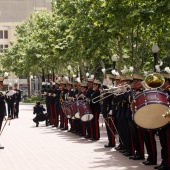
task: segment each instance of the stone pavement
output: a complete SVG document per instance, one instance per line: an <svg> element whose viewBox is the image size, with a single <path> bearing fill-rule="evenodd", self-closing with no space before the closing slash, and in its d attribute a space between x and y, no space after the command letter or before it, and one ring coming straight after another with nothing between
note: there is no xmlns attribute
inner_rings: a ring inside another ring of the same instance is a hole
<svg viewBox="0 0 170 170"><path fill-rule="evenodd" d="M0 150L0 170L76 170L119 170L144 170L152 170L154 166L144 166L141 162L143 161L136 161L130 160L117 151L113 148L104 148L104 144L107 144L107 140L105 128L100 123L101 129L101 137L99 141L93 142L75 135L71 133L54 128L50 126L46 127L44 122L40 122L39 127L35 127L35 122L34 124L32 120L33 116L33 105L29 105L21 104L20 109L19 119L12 119L9 126L9 122L0 137L1 142L5 148L4 150ZM157 139L158 151L158 162L160 162L160 149L159 142Z"/></svg>

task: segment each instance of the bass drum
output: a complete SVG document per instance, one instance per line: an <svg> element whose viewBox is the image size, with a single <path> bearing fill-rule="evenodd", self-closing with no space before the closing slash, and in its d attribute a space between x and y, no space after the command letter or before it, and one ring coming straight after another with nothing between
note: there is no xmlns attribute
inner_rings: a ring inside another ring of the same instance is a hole
<svg viewBox="0 0 170 170"><path fill-rule="evenodd" d="M83 104L82 102L78 108L80 115L80 117L81 121L85 122L90 121L92 120L94 116L93 116L91 108L89 104L90 103L83 102Z"/></svg>
<svg viewBox="0 0 170 170"><path fill-rule="evenodd" d="M140 127L146 129L157 129L161 128L165 126L169 123L170 119L167 119L163 118L162 114L170 107L169 100L169 98L167 94L161 91L155 90L147 90L143 92L136 95L131 105L131 109L133 113L133 119L136 124Z"/></svg>

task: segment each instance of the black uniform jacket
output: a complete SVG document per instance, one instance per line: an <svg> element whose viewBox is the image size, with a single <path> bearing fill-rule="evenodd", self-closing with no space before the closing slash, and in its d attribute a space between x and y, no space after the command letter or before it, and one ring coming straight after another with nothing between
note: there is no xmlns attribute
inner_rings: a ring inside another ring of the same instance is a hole
<svg viewBox="0 0 170 170"><path fill-rule="evenodd" d="M5 101L5 97L1 91L0 93L0 116L2 117L6 116L6 110Z"/></svg>
<svg viewBox="0 0 170 170"><path fill-rule="evenodd" d="M34 107L33 114L40 115L38 114L43 114L43 111L45 111L45 107L44 109L43 105L35 105Z"/></svg>
<svg viewBox="0 0 170 170"><path fill-rule="evenodd" d="M21 91L18 89L13 89L17 92L14 94L15 100L15 102L17 102L21 101Z"/></svg>
<svg viewBox="0 0 170 170"><path fill-rule="evenodd" d="M92 94L91 96L90 105L92 109L93 112L95 113L96 112L100 113L101 111L101 109L100 102L95 103L92 103L95 102L95 100L92 99L96 98L98 96L100 96L100 91L99 90L95 90ZM92 100L94 101L92 102L92 101ZM97 100L98 100L99 99L97 99Z"/></svg>

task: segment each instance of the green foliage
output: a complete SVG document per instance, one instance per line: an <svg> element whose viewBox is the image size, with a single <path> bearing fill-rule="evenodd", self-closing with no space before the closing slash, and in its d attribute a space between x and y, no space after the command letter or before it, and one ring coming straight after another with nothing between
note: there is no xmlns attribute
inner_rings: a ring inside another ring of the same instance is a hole
<svg viewBox="0 0 170 170"><path fill-rule="evenodd" d="M33 95L29 98L27 98L22 101L25 103L36 103L36 101L41 101L42 104L45 104L45 99L41 97L43 96L37 96Z"/></svg>
<svg viewBox="0 0 170 170"><path fill-rule="evenodd" d="M32 75L40 75L43 68L46 74L53 67L56 73L60 74L61 73L68 74L67 66L71 65L73 69L71 75L76 73L79 64L84 75L85 73L83 66L85 60L88 64L88 68L91 73L100 76L101 74L101 59L105 64L105 66L112 65L111 57L114 53L118 56L117 69L120 72L124 65L133 66L136 73L142 72L145 70L153 70L153 60L151 48L154 43L158 44L160 48L159 57L162 59L169 55L170 27L170 21L169 17L170 11L170 2L167 0L143 0L106 0L52 0L52 12L41 11L33 13L21 24L16 27L16 33L17 43L11 43L12 48L6 51L2 58L2 63L5 68L16 73L18 75L23 75L27 76ZM124 56L128 56L128 59L123 59Z"/></svg>

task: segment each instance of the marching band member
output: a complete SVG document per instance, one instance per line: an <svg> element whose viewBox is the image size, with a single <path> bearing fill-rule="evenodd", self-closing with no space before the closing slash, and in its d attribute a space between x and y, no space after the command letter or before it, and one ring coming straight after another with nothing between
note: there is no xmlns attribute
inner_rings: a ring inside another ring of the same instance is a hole
<svg viewBox="0 0 170 170"><path fill-rule="evenodd" d="M106 99L104 99L102 105L102 111L103 117L105 121L106 131L107 131L108 141L109 141L107 145L104 145L104 147L114 147L115 145L115 136L114 132L115 132L114 126L112 121L115 121L113 120L112 107L112 102L114 94L113 92L108 92L102 96ZM114 76L110 74L106 74L105 77L104 81L103 82L103 89L110 88L107 86L113 86L112 80L114 80L116 76Z"/></svg>
<svg viewBox="0 0 170 170"><path fill-rule="evenodd" d="M76 135L83 136L87 135L86 134L85 122L82 122L81 119L77 119L75 120L76 122L76 128L77 126L76 131ZM81 83L79 83L78 86L78 92L76 96L76 98L78 101L77 100L78 104L77 102L78 106L80 101L81 104L81 100L83 102L85 96L83 95L85 94L83 88L84 90L85 83L83 82Z"/></svg>
<svg viewBox="0 0 170 170"><path fill-rule="evenodd" d="M157 149L155 137L156 133L156 130L154 129L147 129L141 128L141 130L144 142L148 156L146 161L142 162L145 165L156 165L157 163ZM141 82L141 83L143 87L143 88L147 88L147 85L146 87L145 82Z"/></svg>
<svg viewBox="0 0 170 170"><path fill-rule="evenodd" d="M55 118L54 123L55 127L58 127L59 123L59 119L60 107L60 103L59 99L60 93L61 92L59 87L60 85L60 81L56 81L55 83L54 98L54 109L55 107L54 111L55 117L54 115Z"/></svg>
<svg viewBox="0 0 170 170"><path fill-rule="evenodd" d="M91 96L94 91L93 88L93 81L95 81L91 78L87 78L87 86L86 97L85 101L88 102L90 102ZM86 122L87 136L86 134L85 138L92 138L93 137L92 122L91 121L89 122L90 121Z"/></svg>
<svg viewBox="0 0 170 170"><path fill-rule="evenodd" d="M6 116L6 112L5 99L5 95L3 95L3 94L0 90L0 132L1 132L2 123L5 116ZM1 91L2 90L3 84L3 82L4 78L2 77L0 77L0 89ZM4 149L3 145L2 147L0 143L0 149Z"/></svg>
<svg viewBox="0 0 170 170"><path fill-rule="evenodd" d="M13 86L10 82L8 86L8 91L6 93L6 100L8 108L8 117L11 117L12 120L14 117L14 110L15 96L14 97L15 91L13 90Z"/></svg>
<svg viewBox="0 0 170 170"><path fill-rule="evenodd" d="M125 136L126 135L125 132L124 121L125 123L125 115L124 113L125 111L123 107L124 107L123 102L124 102L123 97L123 93L121 89L120 90L119 92L118 90L118 94L116 96L117 102L118 102L116 115L115 119L116 117L116 122L117 128L119 135L119 142L120 142L119 146L114 149L120 150L119 151L119 152L124 153L126 153L125 146L126 139ZM124 84L125 77L121 76L119 82L118 80L116 86L122 86L122 84Z"/></svg>
<svg viewBox="0 0 170 170"><path fill-rule="evenodd" d="M75 78L74 83L74 89L75 99L78 100L79 100L79 96L81 95L81 88L80 83L77 78L76 80ZM75 135L80 135L80 119L74 119L74 128L72 132L73 133L77 134Z"/></svg>
<svg viewBox="0 0 170 170"><path fill-rule="evenodd" d="M132 111L130 111L130 115L128 116L130 116L128 120L129 124L129 127L133 143L135 152L134 155L129 157L129 159L138 160L143 160L144 158L144 143L141 131L141 128L137 127L135 123L132 119ZM142 90L141 81L143 80L143 76L137 75L135 74L131 77L133 78L130 84L131 87L131 91L129 91L129 103L131 103L133 99L133 95L134 97L135 93L137 93Z"/></svg>
<svg viewBox="0 0 170 170"><path fill-rule="evenodd" d="M66 88L66 81L61 81L60 84L60 90L61 90L59 99L60 101L60 129L63 130L68 130L68 120L66 116L65 116L61 107L62 103L65 101L65 97L68 92L68 90Z"/></svg>
<svg viewBox="0 0 170 170"><path fill-rule="evenodd" d="M87 83L86 82L82 82L80 85L81 89L81 94L79 96L79 100L82 100L84 103L86 98L87 92ZM80 136L84 136L85 137L87 132L86 129L87 131L86 126L87 123L80 120Z"/></svg>
<svg viewBox="0 0 170 170"><path fill-rule="evenodd" d="M54 108L55 101L53 96L54 92L54 82L50 81L49 86L48 93L48 97L47 95L48 99L48 108L47 112L48 112L49 121L50 125L54 125L55 113L54 114L55 106Z"/></svg>
<svg viewBox="0 0 170 170"><path fill-rule="evenodd" d="M89 139L92 140L98 140L100 139L100 135L99 120L99 115L101 111L100 102L95 103L93 103L92 100L95 102L95 100L92 99L97 98L95 97L100 96L100 91L99 89L101 85L101 82L98 80L94 80L93 87L94 92L91 95L90 105L94 116L91 122L92 122L92 125L93 129L92 127L93 133L92 138Z"/></svg>
<svg viewBox="0 0 170 170"><path fill-rule="evenodd" d="M161 149L161 156L162 160L161 164L158 165L154 167L154 169L163 170L170 170L170 126L168 123L168 125L158 130L159 137L160 141L160 144L162 148ZM164 91L166 93L170 96L170 75L168 74L163 74L164 78L165 78Z"/></svg>
<svg viewBox="0 0 170 170"><path fill-rule="evenodd" d="M71 101L73 101L75 95L74 94L73 83L69 81L67 83L67 91L68 89L66 96L66 100ZM70 132L74 130L74 120L73 119L69 119L70 126L71 126L70 130L67 131Z"/></svg>
<svg viewBox="0 0 170 170"><path fill-rule="evenodd" d="M16 91L15 96L15 105L14 118L18 118L19 110L19 103L21 100L21 92L18 88L18 83L14 83L14 91Z"/></svg>
<svg viewBox="0 0 170 170"><path fill-rule="evenodd" d="M49 101L48 90L47 83L46 82L42 82L42 97L45 97L45 101L47 112L47 116L48 120L47 123L47 127L49 124Z"/></svg>
<svg viewBox="0 0 170 170"><path fill-rule="evenodd" d="M119 135L119 139L121 148L118 148L123 155L128 156L132 156L133 153L134 155L133 142L131 139L131 134L129 129L129 125L128 122L130 118L130 114L131 108L130 110L129 95L129 90L127 87L129 84L131 80L131 78L125 76L121 76L120 79L119 83L120 89L118 94L117 95L118 103L119 101L117 116L117 124Z"/></svg>
<svg viewBox="0 0 170 170"><path fill-rule="evenodd" d="M124 149L126 151L122 154L126 156L130 156L134 155L134 145L132 140L132 136L129 126L129 122L132 118L132 114L130 106L130 99L131 95L130 90L130 84L132 80L132 77L130 76L126 76L124 80L124 81L126 84L127 85L123 85L121 89L123 100L122 107L124 124L123 132L124 136Z"/></svg>

